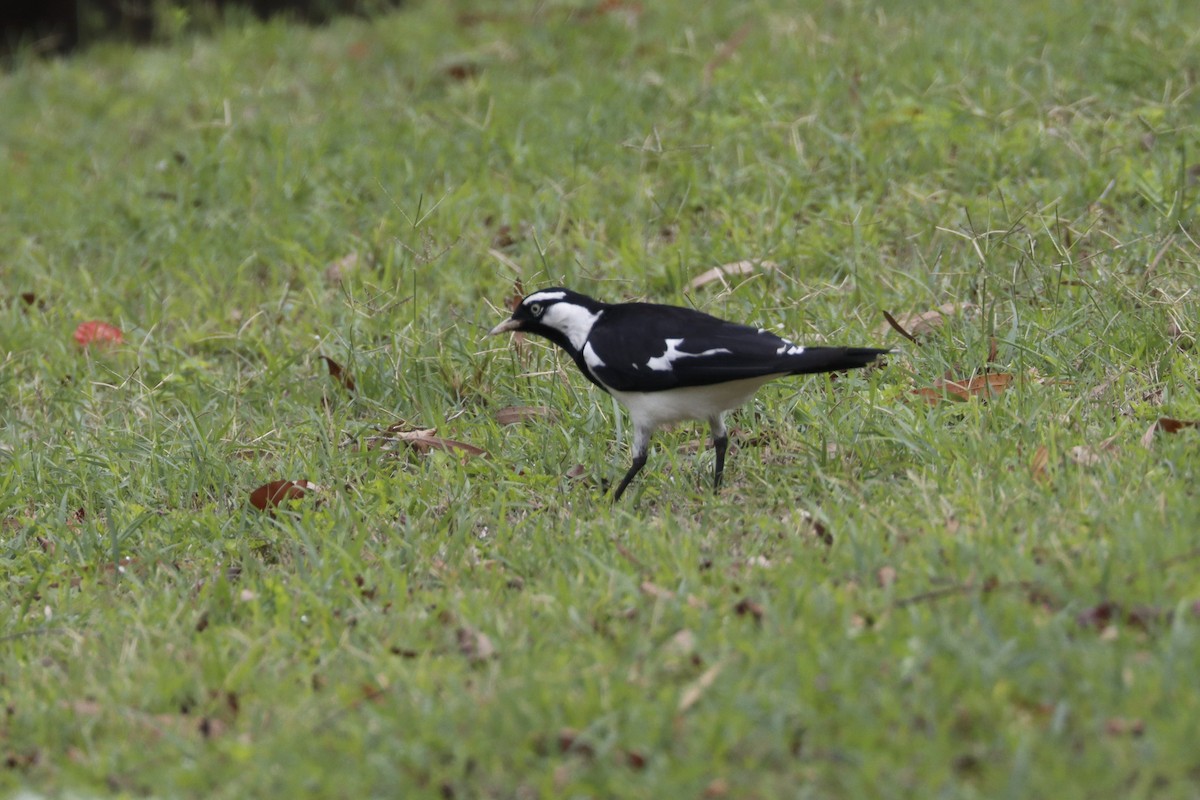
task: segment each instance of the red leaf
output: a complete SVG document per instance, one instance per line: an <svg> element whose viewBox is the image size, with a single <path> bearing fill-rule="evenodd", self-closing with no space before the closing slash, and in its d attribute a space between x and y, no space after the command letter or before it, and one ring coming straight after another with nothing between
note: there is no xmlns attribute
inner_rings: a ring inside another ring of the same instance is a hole
<svg viewBox="0 0 1200 800"><path fill-rule="evenodd" d="M318 356L326 362L330 375L341 383L348 392L353 393L356 391L356 385L354 380L350 373L342 367L339 363L328 357L321 355Z"/></svg>
<svg viewBox="0 0 1200 800"><path fill-rule="evenodd" d="M286 500L303 498L310 493L316 493L320 491L320 486L310 481L301 479L297 481L283 480L272 481L257 488L250 495L250 504L261 511L278 505Z"/></svg>
<svg viewBox="0 0 1200 800"><path fill-rule="evenodd" d="M991 373L971 378L965 381L937 379L932 387L926 387L913 390L913 394L917 395L934 406L946 399L966 401L974 397L985 399L1001 393L1011 386L1015 377L1008 373Z"/></svg>
<svg viewBox="0 0 1200 800"><path fill-rule="evenodd" d="M122 332L118 327L102 321L89 321L80 324L74 332L74 339L80 346L87 347L94 344L100 346L120 344L124 341Z"/></svg>
<svg viewBox="0 0 1200 800"><path fill-rule="evenodd" d="M1155 434L1159 431L1169 434L1177 433L1186 428L1196 427L1200 426L1200 421L1194 420L1181 420L1163 417L1155 421L1149 428L1143 436L1141 442L1143 446L1148 448L1152 446Z"/></svg>

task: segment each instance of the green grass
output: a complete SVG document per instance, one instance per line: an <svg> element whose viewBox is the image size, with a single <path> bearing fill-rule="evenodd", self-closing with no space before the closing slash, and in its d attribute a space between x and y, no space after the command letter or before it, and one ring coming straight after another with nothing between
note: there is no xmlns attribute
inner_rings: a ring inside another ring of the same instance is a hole
<svg viewBox="0 0 1200 800"><path fill-rule="evenodd" d="M251 24L143 50L106 45L63 61L28 60L0 78L0 597L1 791L61 795L244 797L1194 797L1200 794L1200 577L1200 430L1140 439L1157 417L1200 420L1197 356L1200 5L1150 2L931 2L647 4L643 13L590 14L582 4L413 4L392 16L319 28ZM560 282L600 296L684 303L816 341L897 347L884 370L775 383L730 420L739 432L719 497L707 490L712 460L699 425L657 435L649 466L616 509L601 492L627 468L627 428L617 409L548 346L484 339L518 276L527 289ZM487 449L488 459L355 446L399 419ZM1012 388L988 402L926 404L911 390L985 370L1017 376ZM977 305L916 346L883 327L882 312L919 313L949 301ZM248 507L253 488L280 478L317 480L325 491L271 517ZM712 265L767 258L779 270L689 292L686 282ZM84 352L71 333L88 319L118 323L126 345ZM493 415L507 405L549 405L559 416L502 428ZM327 375L320 354L347 365L359 387L352 397ZM353 252L359 260L336 282L325 268Z"/></svg>

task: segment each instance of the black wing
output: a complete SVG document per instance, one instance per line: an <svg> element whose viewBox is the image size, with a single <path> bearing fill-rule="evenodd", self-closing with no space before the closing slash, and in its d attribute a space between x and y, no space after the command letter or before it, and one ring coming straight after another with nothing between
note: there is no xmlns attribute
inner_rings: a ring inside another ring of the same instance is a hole
<svg viewBox="0 0 1200 800"><path fill-rule="evenodd" d="M864 366L888 351L867 348L813 347L804 348L765 330L729 322L692 309L654 304L633 303L609 307L593 328L587 342L593 354L588 367L600 384L619 391L659 391L672 388L707 385L769 375L823 372Z"/></svg>

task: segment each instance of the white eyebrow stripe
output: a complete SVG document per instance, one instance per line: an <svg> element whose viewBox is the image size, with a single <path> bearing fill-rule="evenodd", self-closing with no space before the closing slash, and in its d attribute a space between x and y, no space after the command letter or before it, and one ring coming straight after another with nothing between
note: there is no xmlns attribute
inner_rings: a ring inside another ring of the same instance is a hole
<svg viewBox="0 0 1200 800"><path fill-rule="evenodd" d="M560 300L566 297L566 293L562 291L541 291L525 297L521 304L525 305L535 302L541 302L553 300Z"/></svg>
<svg viewBox="0 0 1200 800"><path fill-rule="evenodd" d="M661 356L652 357L645 363L648 368L655 371L669 371L673 361L686 357L701 357L719 354L732 354L728 348L714 348L698 353L688 353L679 351L678 346L684 341L682 338L665 340L666 350Z"/></svg>

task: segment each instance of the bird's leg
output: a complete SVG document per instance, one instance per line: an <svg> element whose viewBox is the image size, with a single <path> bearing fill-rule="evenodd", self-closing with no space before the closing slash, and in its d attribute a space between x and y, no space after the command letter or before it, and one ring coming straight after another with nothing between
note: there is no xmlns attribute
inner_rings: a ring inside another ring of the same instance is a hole
<svg viewBox="0 0 1200 800"><path fill-rule="evenodd" d="M709 420L716 457L714 475L714 493L719 490L722 478L728 441L727 432L721 415L716 415Z"/></svg>
<svg viewBox="0 0 1200 800"><path fill-rule="evenodd" d="M639 428L635 428L633 444L633 463L619 484L613 495L612 501L614 505L620 498L630 482L646 464L650 431Z"/></svg>

